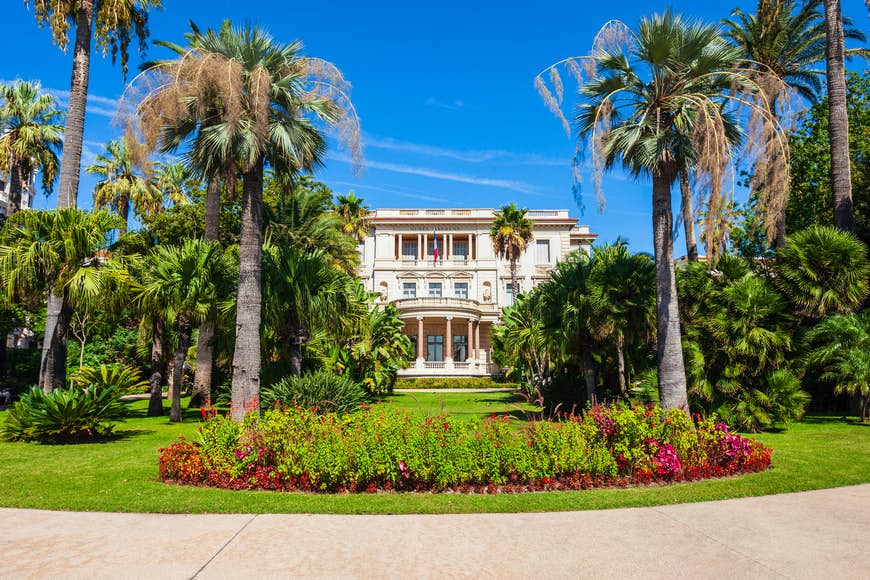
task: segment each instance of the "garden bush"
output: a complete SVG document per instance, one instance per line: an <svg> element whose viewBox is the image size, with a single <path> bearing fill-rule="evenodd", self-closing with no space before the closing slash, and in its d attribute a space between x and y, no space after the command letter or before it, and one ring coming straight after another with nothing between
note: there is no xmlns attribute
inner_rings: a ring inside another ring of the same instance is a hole
<svg viewBox="0 0 870 580"><path fill-rule="evenodd" d="M299 406L305 408L316 408L321 412L344 413L355 410L368 401L369 394L364 387L347 376L339 375L326 371L317 371L297 377L287 377L263 389L260 395L261 408L269 409L278 404L285 406Z"/></svg>
<svg viewBox="0 0 870 580"><path fill-rule="evenodd" d="M72 382L78 386L87 387L91 386L101 390L114 389L120 394L133 394L146 392L150 385L137 367L118 365L107 365L103 364L98 367L83 366L71 375Z"/></svg>
<svg viewBox="0 0 870 580"><path fill-rule="evenodd" d="M504 380L487 377L428 377L414 378L402 377L397 380L394 388L401 389L436 389L441 388L448 389L470 389L493 388L520 388L520 384L515 382L509 382Z"/></svg>
<svg viewBox="0 0 870 580"><path fill-rule="evenodd" d="M182 439L159 452L159 472L163 481L236 489L266 489L292 491L355 492L386 490L446 490L486 492L579 489L592 487L684 481L758 471L769 468L771 450L757 442L729 432L728 427L711 417L694 421L678 410L664 411L656 406L621 406L596 406L579 415L565 415L558 421L538 421L516 431L508 415L464 422L445 417L425 418L369 406L343 417L334 414L320 415L301 407L269 409L259 420L251 414L243 424L207 412L199 443Z"/></svg>
<svg viewBox="0 0 870 580"><path fill-rule="evenodd" d="M126 414L126 406L119 401L116 389L98 387L59 389L47 394L37 387L32 387L7 412L5 421L0 426L0 437L9 440L32 441L71 441L87 439L110 434L114 428L114 422L122 420Z"/></svg>

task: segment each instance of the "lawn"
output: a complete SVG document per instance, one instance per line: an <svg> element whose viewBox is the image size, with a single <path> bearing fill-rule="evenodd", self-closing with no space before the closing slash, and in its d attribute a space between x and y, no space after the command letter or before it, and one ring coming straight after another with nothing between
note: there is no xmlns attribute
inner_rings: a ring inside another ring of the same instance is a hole
<svg viewBox="0 0 870 580"><path fill-rule="evenodd" d="M0 506L68 510L136 512L227 513L433 513L580 510L681 503L817 489L870 482L870 427L831 417L811 417L786 432L758 435L758 439L775 449L773 467L769 472L724 479L660 487L505 495L419 494L323 495L266 492L245 492L166 485L157 480L157 450L179 436L196 437L199 413L186 413L183 424L170 424L166 418L150 419L144 416L146 401L131 404L134 416L118 426L118 437L112 441L64 446L0 442ZM397 395L382 403L424 414L452 413L458 417L520 411L511 393L479 394L431 394Z"/></svg>

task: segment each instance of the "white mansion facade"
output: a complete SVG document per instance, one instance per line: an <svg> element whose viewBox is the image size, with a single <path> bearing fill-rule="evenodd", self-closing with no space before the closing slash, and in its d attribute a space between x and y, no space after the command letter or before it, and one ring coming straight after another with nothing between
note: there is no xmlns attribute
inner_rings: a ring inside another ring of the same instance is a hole
<svg viewBox="0 0 870 580"><path fill-rule="evenodd" d="M381 302L395 305L405 323L406 332L415 347L416 361L407 369L400 371L401 376L487 376L499 371L492 362L490 336L492 325L498 322L502 307L512 304L515 293L511 287L509 261L496 259L490 235L494 214L493 209L380 209L372 212L371 226L361 249L360 278L367 288L381 294ZM526 290L546 279L556 263L572 251L589 248L596 237L587 226L579 226L566 210L529 210L527 216L533 223L533 239L517 263L518 291ZM439 257L435 261L436 243Z"/></svg>

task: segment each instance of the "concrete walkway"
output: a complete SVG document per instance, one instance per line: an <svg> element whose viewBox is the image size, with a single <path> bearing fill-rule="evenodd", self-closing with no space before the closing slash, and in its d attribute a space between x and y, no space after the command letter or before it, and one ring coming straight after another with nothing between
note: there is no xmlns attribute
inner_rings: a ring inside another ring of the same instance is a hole
<svg viewBox="0 0 870 580"><path fill-rule="evenodd" d="M376 516L307 515L175 515L54 512L0 508L0 578L250 578L267 577L342 578L732 578L869 578L870 570L867 547L870 536L870 485L793 494L703 503L601 511L518 514Z"/></svg>

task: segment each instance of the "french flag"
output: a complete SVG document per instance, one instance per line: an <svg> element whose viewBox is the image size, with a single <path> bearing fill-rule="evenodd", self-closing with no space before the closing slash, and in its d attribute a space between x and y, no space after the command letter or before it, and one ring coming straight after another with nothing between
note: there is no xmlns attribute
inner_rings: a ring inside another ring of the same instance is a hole
<svg viewBox="0 0 870 580"><path fill-rule="evenodd" d="M439 256L439 250L437 238L437 230L433 230L433 236L434 242L433 249L434 261L434 265L437 265L437 263Z"/></svg>

